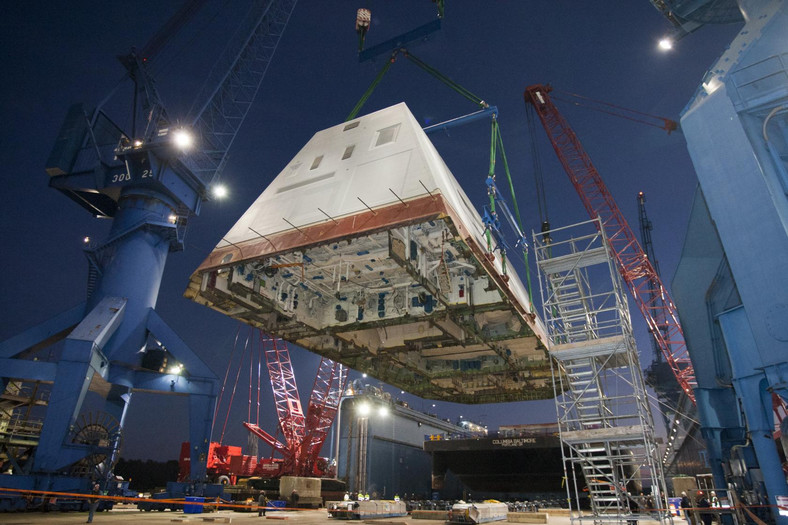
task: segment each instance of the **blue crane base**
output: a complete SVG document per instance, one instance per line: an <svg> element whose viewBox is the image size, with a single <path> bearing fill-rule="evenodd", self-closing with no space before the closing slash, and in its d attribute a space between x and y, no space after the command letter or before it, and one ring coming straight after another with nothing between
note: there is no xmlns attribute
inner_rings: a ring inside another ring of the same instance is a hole
<svg viewBox="0 0 788 525"><path fill-rule="evenodd" d="M191 480L203 481L217 391L218 378L157 313L154 308L167 255L172 248L174 224L166 222L172 207L167 196L148 189L130 187L120 199L109 239L93 260L100 276L88 301L0 343L0 392L22 391L22 385L52 385L48 400L30 399L32 405L47 405L39 435L24 439L21 433L5 432L10 440L25 445L4 448L14 475L33 476L28 488L50 487L52 477L76 473L106 485L112 478L111 468L117 458L125 416L135 390L189 396L189 440L192 446ZM89 397L103 400L102 421L86 418L85 401Z"/></svg>

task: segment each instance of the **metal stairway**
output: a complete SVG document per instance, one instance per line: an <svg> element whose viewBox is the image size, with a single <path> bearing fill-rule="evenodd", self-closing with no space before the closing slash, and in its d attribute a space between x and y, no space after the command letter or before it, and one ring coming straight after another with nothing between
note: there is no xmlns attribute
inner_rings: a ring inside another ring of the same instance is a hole
<svg viewBox="0 0 788 525"><path fill-rule="evenodd" d="M547 325L561 440L564 445L564 461L568 469L567 490L573 512L571 520L600 522L642 519L671 520L665 512L651 511L639 495L651 492L657 508L667 509L665 485L654 437L653 425L623 289L598 221L591 221L549 232L552 239L568 236L567 240L545 244L534 237L545 321ZM581 510L581 501L586 494L590 503L591 512Z"/></svg>

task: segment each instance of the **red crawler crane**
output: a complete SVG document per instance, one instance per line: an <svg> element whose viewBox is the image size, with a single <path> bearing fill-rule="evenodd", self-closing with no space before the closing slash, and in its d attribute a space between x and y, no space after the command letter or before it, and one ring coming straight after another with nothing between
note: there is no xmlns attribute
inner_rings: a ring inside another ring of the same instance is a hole
<svg viewBox="0 0 788 525"><path fill-rule="evenodd" d="M327 358L321 360L314 382L306 415L303 411L288 349L284 341L259 332L260 352L264 354L273 392L278 421L278 433L282 434L284 443L260 428L257 422L244 422L244 426L252 433L260 438L282 456L258 459L255 455L244 455L240 446L223 446L224 427L219 442L211 442L207 459L207 471L210 478L223 483L235 483L238 477L258 476L268 478L277 478L282 476L325 477L333 475L326 460L319 455L334 419L347 382L347 369ZM183 443L181 451L179 480L188 479L190 456L190 443ZM258 374L257 399L259 420L259 355L250 349L249 419L251 419L253 364L256 354L258 359ZM241 366L240 362L235 386L232 390L234 398ZM226 384L232 362L232 357L225 379ZM246 348L240 359L243 363Z"/></svg>
<svg viewBox="0 0 788 525"><path fill-rule="evenodd" d="M525 101L534 107L559 159L591 218L600 218L611 249L615 256L619 271L647 322L649 329L682 389L694 404L695 398L692 388L695 384L695 375L675 306L669 294L624 217L571 127L559 112L549 95L551 87L543 85L533 85L526 88L524 95Z"/></svg>
<svg viewBox="0 0 788 525"><path fill-rule="evenodd" d="M288 350L284 340L274 338L261 332L260 336L273 391L279 424L279 429L284 437L284 444L263 430L256 424L247 421L243 425L284 457L280 475L307 476L322 476L325 472L325 466L319 464L319 454L337 412L339 404L347 379L347 371L342 365L326 358L322 358L314 382L306 415L304 415Z"/></svg>

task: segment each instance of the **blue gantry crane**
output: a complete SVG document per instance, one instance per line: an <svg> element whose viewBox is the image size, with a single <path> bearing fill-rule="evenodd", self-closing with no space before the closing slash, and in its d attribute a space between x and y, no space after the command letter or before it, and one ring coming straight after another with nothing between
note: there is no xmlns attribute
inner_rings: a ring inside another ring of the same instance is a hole
<svg viewBox="0 0 788 525"><path fill-rule="evenodd" d="M787 524L788 487L775 440L775 423L772 394L788 400L788 309L786 305L788 245L788 66L786 51L788 39L788 3L784 0L738 0L685 2L677 0L651 0L674 25L679 36L705 24L719 22L744 22L744 27L703 78L697 92L682 113L681 125L699 182L681 261L672 285L691 351L697 382L695 392L702 433L707 443L707 458L717 488L735 487L746 504L758 505L752 512L768 508L774 521Z"/></svg>
<svg viewBox="0 0 788 525"><path fill-rule="evenodd" d="M217 388L216 376L154 310L168 253L182 250L188 217L196 215L222 171L228 151L254 99L297 0L256 0L215 66L191 116L177 120L166 111L149 71L149 63L172 35L192 17L206 0L187 1L141 51L119 57L133 86L134 116L128 130L115 123L102 104L93 110L79 103L69 110L46 167L50 184L93 215L113 219L110 231L103 243L85 243L85 253L90 264L87 301L0 343L0 463L13 473L0 475L0 488L87 491L90 482L109 480L121 440L124 417L135 391L188 395L192 451L191 482L203 482ZM98 412L90 411L83 405L90 390L104 402Z"/></svg>

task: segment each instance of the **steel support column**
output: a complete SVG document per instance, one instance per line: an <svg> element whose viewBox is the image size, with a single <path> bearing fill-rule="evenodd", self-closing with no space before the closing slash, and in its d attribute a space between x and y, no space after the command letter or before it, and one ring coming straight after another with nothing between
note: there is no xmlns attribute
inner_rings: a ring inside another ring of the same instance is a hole
<svg viewBox="0 0 788 525"><path fill-rule="evenodd" d="M788 64L784 58L788 33L788 4L783 0L739 0L739 6L746 23L744 28L706 75L696 95L683 114L681 124L711 218L716 227L742 306L717 316L725 337L729 360L734 370L733 387L745 413L748 429L772 504L776 504L775 497L786 493L785 481L772 438L771 404L765 405L761 395L784 386L764 371L784 367L788 353L788 313L784 291L788 289L788 273L784 268L788 255L788 200L781 179L785 160L769 151L778 147L785 156L785 144L779 141L767 143L767 134L777 140L780 126L786 121L786 113L779 110L788 103ZM731 411L731 407L707 405L701 409L707 413ZM776 516L778 523L788 523L788 518Z"/></svg>
<svg viewBox="0 0 788 525"><path fill-rule="evenodd" d="M788 487L782 469L770 468L781 464L773 436L774 424L771 406L771 394L766 390L768 383L764 373L753 366L758 364L756 343L750 328L750 322L743 307L738 307L718 316L725 341L730 353L739 356L732 364L734 375L733 380L738 397L745 414L749 438L756 454L771 505L776 505L776 496L788 496ZM772 514L777 523L788 524L788 517L781 516L775 507L771 507Z"/></svg>

